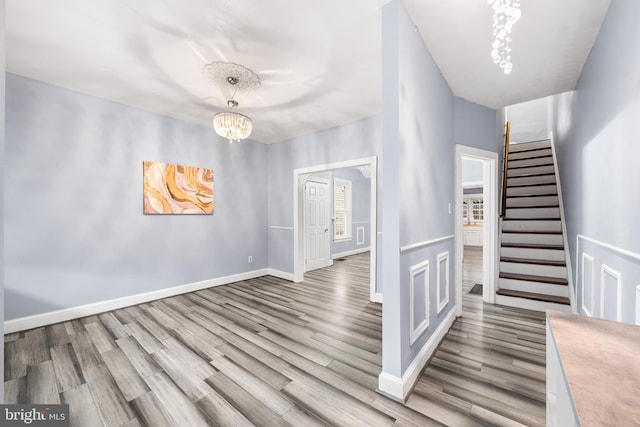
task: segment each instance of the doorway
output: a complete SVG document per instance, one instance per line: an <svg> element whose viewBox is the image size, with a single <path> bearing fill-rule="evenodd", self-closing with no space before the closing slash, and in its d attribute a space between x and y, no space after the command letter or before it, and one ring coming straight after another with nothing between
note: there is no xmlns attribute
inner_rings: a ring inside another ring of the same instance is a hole
<svg viewBox="0 0 640 427"><path fill-rule="evenodd" d="M369 230L370 252L370 301L382 303L382 292L377 287L377 239L378 235L377 228L377 157L371 157L295 169L293 173L294 240L294 282L300 282L304 280L305 262L305 244L304 221L305 208L304 197L305 185L311 174L348 168L359 168L362 174L370 177L370 225Z"/></svg>
<svg viewBox="0 0 640 427"><path fill-rule="evenodd" d="M330 252L330 218L329 181L327 180L315 177L311 177L306 180L304 191L304 228L305 250L305 272L333 265Z"/></svg>
<svg viewBox="0 0 640 427"><path fill-rule="evenodd" d="M484 302L495 304L495 296L498 264L497 260L498 250L498 154L493 152L462 145L456 145L456 175L455 179L456 203L455 233L456 245L456 315L462 315L462 270L465 242L471 246L481 247L482 259L482 297ZM470 178L463 175L465 160L467 165L476 165L478 172L477 178ZM468 190L465 198L465 186Z"/></svg>

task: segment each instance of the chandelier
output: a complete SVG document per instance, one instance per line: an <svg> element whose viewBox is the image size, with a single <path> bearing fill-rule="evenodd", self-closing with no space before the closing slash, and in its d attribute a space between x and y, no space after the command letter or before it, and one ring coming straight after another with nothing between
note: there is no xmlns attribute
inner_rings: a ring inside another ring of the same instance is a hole
<svg viewBox="0 0 640 427"><path fill-rule="evenodd" d="M493 10L493 32L494 40L492 43L491 57L494 63L498 65L502 69L505 74L510 74L512 70L513 66L511 62L511 49L510 44L512 40L510 36L513 26L521 18L520 0L488 0L488 4L490 4Z"/></svg>
<svg viewBox="0 0 640 427"><path fill-rule="evenodd" d="M213 118L213 126L217 134L227 139L230 143L248 138L250 136L253 127L251 119L245 115L232 111L240 105L234 98L238 91L247 92L254 90L260 85L260 81L257 75L249 69L239 64L222 62L214 62L204 66L202 72L206 80L219 85L229 85L233 90L231 98L227 101L228 111L215 114Z"/></svg>

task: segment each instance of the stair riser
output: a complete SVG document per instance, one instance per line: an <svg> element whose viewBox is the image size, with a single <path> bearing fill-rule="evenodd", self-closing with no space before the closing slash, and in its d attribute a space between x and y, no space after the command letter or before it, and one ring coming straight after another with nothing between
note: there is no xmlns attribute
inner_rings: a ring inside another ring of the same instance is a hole
<svg viewBox="0 0 640 427"><path fill-rule="evenodd" d="M511 279L507 279L499 278L499 289L507 289L525 292L531 292L541 294L565 297L569 298L569 291L568 286L553 285L545 283L524 281Z"/></svg>
<svg viewBox="0 0 640 427"><path fill-rule="evenodd" d="M561 231L561 220L526 220L522 221L516 220L504 220L503 223L503 230L516 231Z"/></svg>
<svg viewBox="0 0 640 427"><path fill-rule="evenodd" d="M522 168L518 168L512 169L514 166L510 163L509 168L507 175L509 177L515 177L528 174L549 173L554 173L554 169L553 165L545 166L541 166Z"/></svg>
<svg viewBox="0 0 640 427"><path fill-rule="evenodd" d="M563 250L538 249L522 248L518 248L500 247L500 257L524 258L544 260L565 261L565 254Z"/></svg>
<svg viewBox="0 0 640 427"><path fill-rule="evenodd" d="M507 189L507 196L513 196L527 194L557 194L557 188L554 182L554 184L529 187L515 187Z"/></svg>
<svg viewBox="0 0 640 427"><path fill-rule="evenodd" d="M506 208L506 218L560 218L560 213L559 208L510 208L512 209Z"/></svg>
<svg viewBox="0 0 640 427"><path fill-rule="evenodd" d="M547 156L552 155L550 147L549 149L530 151L519 152L517 151L509 153L509 161L514 160L536 157Z"/></svg>
<svg viewBox="0 0 640 427"><path fill-rule="evenodd" d="M519 143L515 142L510 143L509 148L509 152L515 152L519 150L523 150L543 148L550 148L551 144L550 140L546 139L548 140L543 140L528 142Z"/></svg>
<svg viewBox="0 0 640 427"><path fill-rule="evenodd" d="M557 196L542 196L538 197L529 197L507 198L507 208L512 207L523 206L546 205L558 205L559 201Z"/></svg>
<svg viewBox="0 0 640 427"><path fill-rule="evenodd" d="M521 298L498 295L496 295L496 304L527 309L536 311L545 312L548 310L553 310L568 313L572 310L569 305L550 303L525 299Z"/></svg>
<svg viewBox="0 0 640 427"><path fill-rule="evenodd" d="M567 271L566 267L531 264L505 262L500 261L500 272L540 276L545 277L558 278L567 279Z"/></svg>
<svg viewBox="0 0 640 427"><path fill-rule="evenodd" d="M545 165L551 163L553 158L551 156L545 157L536 157L531 158L519 159L512 159L510 156L508 164L509 168L515 168L525 166Z"/></svg>
<svg viewBox="0 0 640 427"><path fill-rule="evenodd" d="M561 245L563 242L562 235L548 234L544 235L540 234L521 234L503 233L501 238L502 242L507 243L535 244L544 244Z"/></svg>
<svg viewBox="0 0 640 427"><path fill-rule="evenodd" d="M507 182L507 186L519 185L536 184L555 184L556 180L555 175L543 175L539 176L519 177L508 177Z"/></svg>

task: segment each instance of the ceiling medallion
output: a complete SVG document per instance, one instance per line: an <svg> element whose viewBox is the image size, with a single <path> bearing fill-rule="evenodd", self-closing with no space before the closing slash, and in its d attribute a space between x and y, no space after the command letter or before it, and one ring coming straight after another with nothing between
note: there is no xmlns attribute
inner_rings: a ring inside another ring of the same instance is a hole
<svg viewBox="0 0 640 427"><path fill-rule="evenodd" d="M221 86L228 85L233 89L233 93L227 104L229 111L217 113L213 118L213 125L217 134L227 139L230 143L248 138L252 131L253 126L250 118L242 114L231 111L239 106L239 102L234 99L237 91L248 92L255 90L260 86L260 79L253 71L239 64L222 62L213 62L204 66L202 72L205 79L210 82Z"/></svg>
<svg viewBox="0 0 640 427"><path fill-rule="evenodd" d="M498 65L502 69L505 74L510 74L512 70L513 66L511 62L511 49L510 44L512 40L510 36L513 26L521 18L520 0L488 0L488 4L490 4L493 10L493 32L494 40L492 43L491 57L494 63Z"/></svg>

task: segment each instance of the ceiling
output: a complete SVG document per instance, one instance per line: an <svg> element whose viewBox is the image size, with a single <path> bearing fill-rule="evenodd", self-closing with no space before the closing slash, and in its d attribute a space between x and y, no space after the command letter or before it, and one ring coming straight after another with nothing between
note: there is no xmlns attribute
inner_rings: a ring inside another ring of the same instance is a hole
<svg viewBox="0 0 640 427"><path fill-rule="evenodd" d="M268 144L375 115L381 111L381 8L388 0L334 0L312 1L286 0L136 0L6 0L7 71L149 111L209 126L214 113L225 109L231 90L208 83L200 73L205 64L219 60L242 64L257 73L263 84L253 93L238 93L239 110L254 120L253 140ZM490 58L492 11L486 0L402 0L455 96L495 108L573 89L608 8L610 0L522 0L522 17L512 30L513 72L506 77Z"/></svg>

